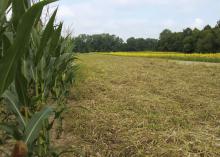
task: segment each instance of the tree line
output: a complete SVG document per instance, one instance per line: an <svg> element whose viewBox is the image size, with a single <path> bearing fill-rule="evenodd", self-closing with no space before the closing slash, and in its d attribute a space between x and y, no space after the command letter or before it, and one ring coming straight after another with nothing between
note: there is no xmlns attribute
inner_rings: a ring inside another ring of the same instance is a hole
<svg viewBox="0 0 220 157"><path fill-rule="evenodd" d="M163 30L160 34L159 39L155 39L149 38L146 39L142 38L135 38L133 37L129 38L125 41L121 38L115 35L105 34L100 34L90 35L82 34L78 36L73 39L74 45L74 52L79 52L83 53L90 52L105 52L128 51L170 51L190 53L197 52L197 53L220 52L220 22L219 20L214 28L209 25L205 26L202 30L195 28L194 29L188 28L185 29L181 32L173 32L168 29Z"/></svg>

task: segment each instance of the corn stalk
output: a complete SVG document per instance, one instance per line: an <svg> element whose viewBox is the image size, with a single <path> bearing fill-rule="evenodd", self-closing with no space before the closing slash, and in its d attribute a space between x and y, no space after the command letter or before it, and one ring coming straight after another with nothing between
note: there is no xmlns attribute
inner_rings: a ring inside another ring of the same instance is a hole
<svg viewBox="0 0 220 157"><path fill-rule="evenodd" d="M74 79L74 72L77 67L74 63L75 57L72 51L72 41L69 36L65 38L61 36L62 27L62 23L56 25L55 20L57 11L56 9L45 26L42 25L41 18L42 11L45 6L56 1L54 0L45 0L33 3L29 0L0 0L0 69L1 73L0 78L0 99L6 108L11 118L0 124L0 129L4 130L5 133L17 141L14 147L12 154L13 157L29 157L36 156L34 157L56 156L56 152L52 151L50 130L51 130L55 121L62 118L61 114L65 111L65 99L68 94L68 90ZM13 12L11 16L9 16L9 12Z"/></svg>

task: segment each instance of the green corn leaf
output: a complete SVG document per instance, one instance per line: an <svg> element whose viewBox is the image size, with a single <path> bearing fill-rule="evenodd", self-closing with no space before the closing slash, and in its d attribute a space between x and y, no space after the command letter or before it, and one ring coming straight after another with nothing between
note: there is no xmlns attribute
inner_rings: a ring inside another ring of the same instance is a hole
<svg viewBox="0 0 220 157"><path fill-rule="evenodd" d="M28 87L28 83L26 79L22 73L21 69L21 65L19 64L17 68L15 82L15 84L16 90L19 98L19 102L20 101L22 105L27 106L31 105L30 104L30 101L28 95L28 90L27 92Z"/></svg>
<svg viewBox="0 0 220 157"><path fill-rule="evenodd" d="M53 34L50 44L49 53L57 56L60 54L55 54L55 50L56 50L59 44L60 39L61 35L61 31L62 31L63 24L61 23L58 27Z"/></svg>
<svg viewBox="0 0 220 157"><path fill-rule="evenodd" d="M25 53L24 49L30 38L30 34L35 21L39 14L38 13L42 11L43 7L49 3L56 1L54 0L49 0L45 1L42 1L32 6L22 17L18 25L17 30L16 38L15 39L12 46L11 46L6 54L0 61L0 69L1 73L0 78L1 82L0 83L0 96L2 95L4 91L5 91L15 78L16 70L17 63Z"/></svg>
<svg viewBox="0 0 220 157"><path fill-rule="evenodd" d="M64 48L66 49L64 49L66 53L73 53L74 43L73 41L67 38L67 39L64 40L64 43L65 47Z"/></svg>
<svg viewBox="0 0 220 157"><path fill-rule="evenodd" d="M2 19L6 14L5 15L7 8L8 10L9 4L10 6L10 1L8 0L0 0L0 20L2 20Z"/></svg>
<svg viewBox="0 0 220 157"><path fill-rule="evenodd" d="M14 134L14 129L8 125L6 124L0 124L0 129L4 131L8 134L13 136L15 133Z"/></svg>
<svg viewBox="0 0 220 157"><path fill-rule="evenodd" d="M54 23L57 11L57 9L56 9L50 19L44 31L40 42L40 46L37 52L36 57L36 64L38 64L38 63L42 57L43 55L44 50L47 45L48 42L51 37L54 30Z"/></svg>
<svg viewBox="0 0 220 157"><path fill-rule="evenodd" d="M24 0L24 3L26 8L30 8L31 6L31 0Z"/></svg>
<svg viewBox="0 0 220 157"><path fill-rule="evenodd" d="M8 41L10 45L10 46L7 45L7 47L9 47L12 45L13 41L13 33L11 32L4 32L3 36L4 34L4 36Z"/></svg>
<svg viewBox="0 0 220 157"><path fill-rule="evenodd" d="M16 95L12 92L8 90L3 94L3 97L9 102L8 105L9 110L10 110L15 114L22 126L24 129L26 126L26 122L20 111L20 108L19 101Z"/></svg>
<svg viewBox="0 0 220 157"><path fill-rule="evenodd" d="M55 57L51 57L50 60L50 61L46 69L47 70L45 76L46 74L44 82L45 89L44 87L44 96L47 96L48 95L51 88L50 88L54 83L55 77L53 77L54 71L55 73L55 68L54 64L56 59Z"/></svg>
<svg viewBox="0 0 220 157"><path fill-rule="evenodd" d="M55 80L57 76L59 76L64 72L65 72L67 65L68 67L69 62L71 62L74 58L73 54L67 53L62 54L61 56L57 57L58 58L53 57L50 63L47 68L48 70L46 75L45 84L48 88L48 86L53 86Z"/></svg>
<svg viewBox="0 0 220 157"><path fill-rule="evenodd" d="M34 115L33 116L29 122L26 129L24 139L25 143L29 145L32 144L33 140L34 142L35 140L38 136L41 129L44 121L49 117L52 112L53 114L53 110L51 108L47 107L43 109L41 109L43 110L39 112Z"/></svg>
<svg viewBox="0 0 220 157"><path fill-rule="evenodd" d="M6 11L8 6L9 0L0 0L0 18L4 16L5 15L5 11Z"/></svg>
<svg viewBox="0 0 220 157"><path fill-rule="evenodd" d="M24 0L12 0L12 21L15 28L17 28L17 24L18 26L19 21L25 12L25 9Z"/></svg>
<svg viewBox="0 0 220 157"><path fill-rule="evenodd" d="M1 51L2 49L1 57L5 56L4 55L6 51L7 53L7 51L11 46L13 42L13 33L11 32L4 32L0 38L2 38L2 47Z"/></svg>
<svg viewBox="0 0 220 157"><path fill-rule="evenodd" d="M56 67L57 71L61 71L60 72L64 71L66 67L69 63L75 59L76 59L74 55L71 53L65 53L63 54L58 57L57 58L54 65Z"/></svg>
<svg viewBox="0 0 220 157"><path fill-rule="evenodd" d="M33 44L34 48L38 48L40 44L40 35L36 28L33 28L32 31L32 36Z"/></svg>
<svg viewBox="0 0 220 157"><path fill-rule="evenodd" d="M0 130L2 130L6 132L8 134L13 137L17 140L20 140L21 138L21 134L19 132L17 127L13 125L1 123L0 126Z"/></svg>
<svg viewBox="0 0 220 157"><path fill-rule="evenodd" d="M50 69L47 74L46 85L49 86L53 85L55 80L57 77L58 76L62 75L62 73L64 73L67 69L67 67L70 63L71 62L75 59L74 55L71 53L65 53L55 59L53 66L47 68Z"/></svg>

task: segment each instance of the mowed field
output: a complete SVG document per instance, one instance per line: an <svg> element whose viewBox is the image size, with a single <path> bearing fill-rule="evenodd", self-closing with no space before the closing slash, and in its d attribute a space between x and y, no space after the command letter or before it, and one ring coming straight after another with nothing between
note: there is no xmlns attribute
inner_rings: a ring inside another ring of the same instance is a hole
<svg viewBox="0 0 220 157"><path fill-rule="evenodd" d="M78 56L79 60L80 68L77 79L69 99L68 112L65 116L64 131L62 138L58 143L74 149L77 156L106 157L152 157L156 156L169 157L180 157L184 156L195 157L199 156L204 157L216 157L220 156L220 64L216 63L199 63L140 57L115 56L102 54L84 54Z"/></svg>

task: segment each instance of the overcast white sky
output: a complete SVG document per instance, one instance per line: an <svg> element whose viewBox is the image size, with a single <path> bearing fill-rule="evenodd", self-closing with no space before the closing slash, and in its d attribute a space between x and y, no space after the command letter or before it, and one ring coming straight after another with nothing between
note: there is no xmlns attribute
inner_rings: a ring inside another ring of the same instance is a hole
<svg viewBox="0 0 220 157"><path fill-rule="evenodd" d="M89 34L106 33L115 34L125 39L132 36L137 37L145 37L158 38L160 33L163 29L168 28L174 31L180 31L184 28L188 27L192 27L202 28L208 24L214 26L220 17L220 0L61 0L55 4L59 6L58 18L64 22L66 28L68 27L72 28L75 36L82 33Z"/></svg>

